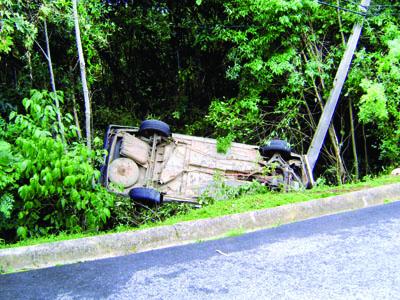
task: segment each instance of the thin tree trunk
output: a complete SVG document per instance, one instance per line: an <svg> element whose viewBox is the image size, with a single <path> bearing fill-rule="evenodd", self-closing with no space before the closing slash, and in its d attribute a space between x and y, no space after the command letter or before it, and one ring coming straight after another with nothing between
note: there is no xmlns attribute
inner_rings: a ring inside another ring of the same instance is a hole
<svg viewBox="0 0 400 300"><path fill-rule="evenodd" d="M87 83L85 67L85 63L80 34L79 21L78 13L77 8L77 0L72 0L73 8L73 14L75 27L75 31L77 47L79 60L82 87L83 91L85 110L85 125L86 133L87 147L91 150L91 121L90 104L89 93Z"/></svg>
<svg viewBox="0 0 400 300"><path fill-rule="evenodd" d="M29 72L30 84L30 88L32 88L33 82L33 71L32 66L31 53L28 49L26 56L27 55L28 64Z"/></svg>
<svg viewBox="0 0 400 300"><path fill-rule="evenodd" d="M356 143L355 136L355 131L354 126L353 115L352 102L350 98L349 103L349 109L350 127L352 143L352 148L354 160L354 166L355 178L357 182L359 179L359 165L358 160Z"/></svg>
<svg viewBox="0 0 400 300"><path fill-rule="evenodd" d="M337 11L337 15L339 27L339 31L341 35L343 45L344 45L345 47L346 43L343 31L342 23L340 15L340 0L337 0L337 4L338 8Z"/></svg>
<svg viewBox="0 0 400 300"><path fill-rule="evenodd" d="M72 92L73 111L73 113L76 129L78 137L81 141L82 137L82 134L79 122L78 113L76 107L76 100L74 92Z"/></svg>
<svg viewBox="0 0 400 300"><path fill-rule="evenodd" d="M353 163L356 181L360 180L359 179L359 165L355 137L355 133L353 115L352 102L350 98L349 105L350 125L351 137L352 141ZM342 39L342 43L344 47L346 46L346 42L342 28L342 24L340 15L340 11L338 8L337 14L338 18L339 28ZM339 0L337 0L337 6L339 7L340 5Z"/></svg>
<svg viewBox="0 0 400 300"><path fill-rule="evenodd" d="M346 170L340 153L340 148L339 141L337 137L337 135L332 123L329 128L328 130L330 138L332 142L337 162L337 169L336 167L337 172L336 174L338 183L341 184L345 181L346 174Z"/></svg>
<svg viewBox="0 0 400 300"><path fill-rule="evenodd" d="M16 90L19 90L19 87L18 84L19 86L17 73L16 67L13 68L14 82L14 86Z"/></svg>
<svg viewBox="0 0 400 300"><path fill-rule="evenodd" d="M365 132L365 128L363 124L362 127L362 132L364 144L364 153L365 157L364 155L365 165L365 171L367 175L369 172L369 166L367 145L366 137Z"/></svg>
<svg viewBox="0 0 400 300"><path fill-rule="evenodd" d="M81 131L79 119L77 107L75 93L75 81L73 77L73 73L74 71L72 67L70 66L69 74L70 76L70 82L72 85L72 92L71 92L73 111L73 115L77 133L79 139L81 140L82 138L82 131Z"/></svg>
<svg viewBox="0 0 400 300"><path fill-rule="evenodd" d="M52 65L51 55L50 48L48 33L47 28L47 23L45 19L44 22L44 28L46 44L46 53L48 64L50 76L50 81L53 94L53 98L56 108L56 113L61 136L63 143L65 143L65 138L64 127L61 119L60 108L55 84L55 80Z"/></svg>

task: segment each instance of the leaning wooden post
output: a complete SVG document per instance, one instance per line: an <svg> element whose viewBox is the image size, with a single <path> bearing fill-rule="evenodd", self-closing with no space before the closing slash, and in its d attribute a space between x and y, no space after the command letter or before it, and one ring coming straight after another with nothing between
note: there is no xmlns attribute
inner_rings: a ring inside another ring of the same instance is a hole
<svg viewBox="0 0 400 300"><path fill-rule="evenodd" d="M307 154L308 165L312 172L314 168L327 132L332 120L333 115L343 86L359 39L362 30L363 22L358 22L354 25L352 33L348 41L346 49L338 69L333 83L333 87L330 93L328 100L325 105L312 141ZM366 12L370 4L370 0L362 0L360 7L362 10Z"/></svg>

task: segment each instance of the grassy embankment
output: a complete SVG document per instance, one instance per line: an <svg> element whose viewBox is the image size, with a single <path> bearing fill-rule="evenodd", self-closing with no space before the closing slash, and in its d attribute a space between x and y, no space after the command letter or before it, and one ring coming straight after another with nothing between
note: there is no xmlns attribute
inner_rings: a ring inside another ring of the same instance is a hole
<svg viewBox="0 0 400 300"><path fill-rule="evenodd" d="M316 187L310 190L286 193L271 192L260 194L246 195L236 199L214 202L216 203L198 209L194 209L185 214L177 215L169 218L162 222L149 223L136 228L122 228L117 232L135 230L159 226L176 224L180 222L215 217L261 209L265 209L283 205L307 201L320 198L324 198L349 192L371 187L400 182L400 176L383 176L377 178L371 179L361 182L336 186L328 186ZM91 233L67 234L63 233L57 236L51 236L40 238L24 240L14 244L0 244L0 249L38 244L79 238L113 233L118 231L114 230L115 231Z"/></svg>

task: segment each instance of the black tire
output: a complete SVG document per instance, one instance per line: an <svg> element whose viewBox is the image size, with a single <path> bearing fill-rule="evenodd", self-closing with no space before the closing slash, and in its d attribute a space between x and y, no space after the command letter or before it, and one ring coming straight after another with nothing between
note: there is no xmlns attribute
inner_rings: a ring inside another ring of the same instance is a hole
<svg viewBox="0 0 400 300"><path fill-rule="evenodd" d="M292 150L290 146L286 141L282 140L275 139L270 141L265 145L259 148L259 151L262 156L268 158L273 157L271 156L275 153L279 153L284 159L286 159L290 158Z"/></svg>
<svg viewBox="0 0 400 300"><path fill-rule="evenodd" d="M169 125L161 121L157 120L146 120L141 123L138 133L141 136L148 137L152 136L155 133L161 136L167 137L171 136L171 131Z"/></svg>
<svg viewBox="0 0 400 300"><path fill-rule="evenodd" d="M159 205L163 203L162 195L157 191L155 189L142 187L137 187L139 188L134 188L130 190L129 195L131 199L142 204L144 204L150 206Z"/></svg>

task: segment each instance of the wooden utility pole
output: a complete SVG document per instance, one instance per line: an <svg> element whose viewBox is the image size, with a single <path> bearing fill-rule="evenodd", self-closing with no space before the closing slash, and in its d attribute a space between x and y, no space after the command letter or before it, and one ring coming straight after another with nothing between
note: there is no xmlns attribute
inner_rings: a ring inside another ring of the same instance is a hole
<svg viewBox="0 0 400 300"><path fill-rule="evenodd" d="M85 62L80 35L79 20L77 8L77 0L72 0L73 8L73 13L75 28L75 32L77 47L78 52L82 86L84 99L85 111L85 127L86 131L87 147L91 150L91 112L89 94L87 83L85 67Z"/></svg>
<svg viewBox="0 0 400 300"><path fill-rule="evenodd" d="M325 105L312 141L307 154L307 158L311 172L313 171L327 132L332 120L333 115L343 86L348 73L349 68L360 36L363 24L363 20L354 25L351 36L349 38L345 52L338 69L333 83L333 87L330 93L328 100ZM362 0L360 7L365 13L370 5L371 0Z"/></svg>

